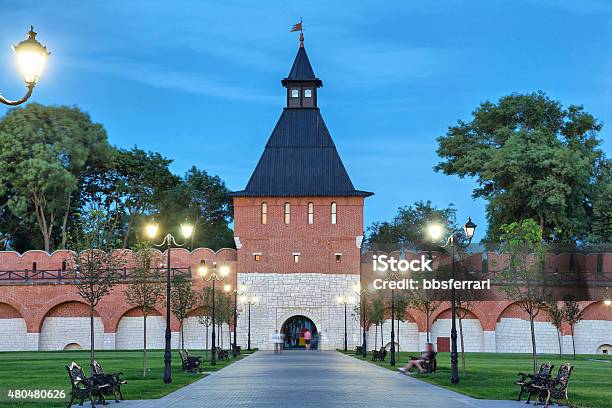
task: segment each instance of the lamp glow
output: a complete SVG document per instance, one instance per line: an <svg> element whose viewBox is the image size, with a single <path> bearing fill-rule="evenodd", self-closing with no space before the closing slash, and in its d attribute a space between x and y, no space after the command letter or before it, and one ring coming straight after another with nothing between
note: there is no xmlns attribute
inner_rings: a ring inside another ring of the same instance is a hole
<svg viewBox="0 0 612 408"><path fill-rule="evenodd" d="M604 299L604 304L607 306L612 306L612 300L606 299L605 301Z"/></svg>
<svg viewBox="0 0 612 408"><path fill-rule="evenodd" d="M443 232L443 227L439 224L430 224L428 228L428 233L431 239L435 241L439 240L442 236Z"/></svg>
<svg viewBox="0 0 612 408"><path fill-rule="evenodd" d="M223 289L224 289L225 292L229 292L231 289L231 285L229 284L225 284Z"/></svg>
<svg viewBox="0 0 612 408"><path fill-rule="evenodd" d="M39 42L35 38L37 33L33 31L33 26L28 33L28 38L17 45L12 47L16 55L18 65L24 80L27 85L32 86L36 84L44 68L49 53L46 48Z"/></svg>
<svg viewBox="0 0 612 408"><path fill-rule="evenodd" d="M206 266L201 266L198 268L198 272L201 277L203 277L207 275L208 271Z"/></svg>
<svg viewBox="0 0 612 408"><path fill-rule="evenodd" d="M193 226L189 224L182 224L181 227L181 231L184 237L185 238L190 238L193 232Z"/></svg>
<svg viewBox="0 0 612 408"><path fill-rule="evenodd" d="M147 225L145 228L146 233L149 238L155 238L157 234L158 230L158 225L154 223Z"/></svg>
<svg viewBox="0 0 612 408"><path fill-rule="evenodd" d="M227 266L223 265L220 269L220 274L222 277L226 277L229 273L229 268Z"/></svg>

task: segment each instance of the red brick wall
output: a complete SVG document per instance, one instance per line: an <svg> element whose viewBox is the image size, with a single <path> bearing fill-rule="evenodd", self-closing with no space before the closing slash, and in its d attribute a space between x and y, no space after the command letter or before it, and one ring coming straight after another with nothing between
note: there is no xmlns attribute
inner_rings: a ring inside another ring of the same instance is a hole
<svg viewBox="0 0 612 408"><path fill-rule="evenodd" d="M364 199L360 197L303 197L289 198L268 197L264 198L234 198L234 235L240 238L241 247L238 251L238 272L297 273L309 272L339 274L359 274L359 265L360 251L356 244L355 237L363 235L363 209ZM284 224L284 205L287 201L291 204L291 224ZM261 224L261 205L264 201L268 205L268 220L266 225ZM331 224L331 202L337 202L337 224ZM308 202L314 203L314 224L308 224ZM300 253L299 263L294 263L292 253ZM261 253L261 261L255 262L253 253ZM336 262L335 253L342 253L341 263Z"/></svg>

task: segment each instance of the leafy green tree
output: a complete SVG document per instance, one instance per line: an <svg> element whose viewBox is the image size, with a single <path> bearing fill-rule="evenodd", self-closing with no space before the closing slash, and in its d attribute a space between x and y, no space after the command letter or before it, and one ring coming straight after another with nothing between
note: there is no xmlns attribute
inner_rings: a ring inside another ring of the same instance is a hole
<svg viewBox="0 0 612 408"><path fill-rule="evenodd" d="M79 215L78 221L80 225L75 241L75 250L69 260L69 270L73 271L73 279L79 295L89 306L90 312L90 365L94 360L95 341L94 332L94 309L102 298L109 294L112 288L118 281L118 269L124 265L125 261L119 253L113 251L114 243L109 238L108 228L109 222L105 214L98 211L92 211Z"/></svg>
<svg viewBox="0 0 612 408"><path fill-rule="evenodd" d="M181 349L184 349L184 322L188 317L190 312L196 305L198 300L197 297L197 293L193 290L191 281L184 276L179 274L173 277L171 289L171 309L180 324L181 345Z"/></svg>
<svg viewBox="0 0 612 408"><path fill-rule="evenodd" d="M557 333L559 350L559 357L563 356L562 355L562 343L561 338L562 324L564 320L564 313L562 308L561 308L556 300L548 300L545 306L545 310L551 323L555 328Z"/></svg>
<svg viewBox="0 0 612 408"><path fill-rule="evenodd" d="M608 160L603 160L601 167L601 172L597 177L593 187L593 194L592 217L591 221L589 241L595 243L608 243L612 242L612 206L609 204L612 203L612 161Z"/></svg>
<svg viewBox="0 0 612 408"><path fill-rule="evenodd" d="M228 195L229 191L222 180L217 176L211 176L205 171L192 166L178 184L161 199L159 217L162 222L170 226L177 226L186 221L190 222L195 227L189 243L190 248L207 247L215 250L225 247L234 248L233 231L227 226L233 221L233 208L231 199Z"/></svg>
<svg viewBox="0 0 612 408"><path fill-rule="evenodd" d="M542 242L542 231L539 225L532 219L528 219L502 226L502 253L508 256L508 264L500 271L501 289L505 294L507 299L517 303L523 311L527 313L529 318L531 334L533 366L534 374L537 369L537 355L534 319L546 306L546 300L550 298L547 288L544 266L545 248Z"/></svg>
<svg viewBox="0 0 612 408"><path fill-rule="evenodd" d="M146 213L156 213L168 192L179 182L178 178L171 173L168 167L172 161L155 152L147 152L134 146L131 150L122 150L117 153L116 162L117 179L116 184L116 192L119 196L127 219L123 240L123 247L127 248L133 235L133 231L137 218Z"/></svg>
<svg viewBox="0 0 612 408"><path fill-rule="evenodd" d="M135 256L130 282L124 292L127 303L138 308L142 312L143 318L143 378L147 376L147 317L154 311L156 306L162 302L164 298L164 287L162 277L153 266L159 263L159 256L145 240L136 244L134 248Z"/></svg>
<svg viewBox="0 0 612 408"><path fill-rule="evenodd" d="M437 223L445 227L448 232L457 232L456 219L456 211L451 204L449 207L440 209L432 205L431 201L417 201L412 205L399 208L398 212L391 222L375 222L369 227L365 245L368 250L395 250L400 247L407 248L420 248L423 243L429 243L430 239L427 234L427 226L433 223Z"/></svg>
<svg viewBox="0 0 612 408"><path fill-rule="evenodd" d="M5 196L5 203L12 215L20 219L33 219L42 237L42 243L45 250L50 251L55 248L65 248L68 238L69 221L73 218L78 189L85 169L105 161L113 151L107 141L107 135L102 125L92 122L89 116L77 108L64 106L54 107L32 103L23 108L13 108L0 120L0 196Z"/></svg>
<svg viewBox="0 0 612 408"><path fill-rule="evenodd" d="M576 357L575 340L574 336L576 323L584 319L579 304L570 296L564 300L563 305L563 318L566 323L570 326L570 330L572 339L573 354L574 360Z"/></svg>
<svg viewBox="0 0 612 408"><path fill-rule="evenodd" d="M532 218L538 223L546 240L571 240L582 239L587 235L592 201L592 183L604 158L597 135L602 126L593 116L583 110L582 106L571 105L565 108L558 102L550 99L542 92L526 94L513 94L502 97L497 103L483 102L473 113L470 121L459 121L457 125L449 127L446 135L438 138L439 146L437 152L442 161L433 168L448 175L475 178L480 186L473 191L474 198L481 197L488 200L487 213L489 227L487 237L488 241L496 241L502 233L500 227L521 219Z"/></svg>

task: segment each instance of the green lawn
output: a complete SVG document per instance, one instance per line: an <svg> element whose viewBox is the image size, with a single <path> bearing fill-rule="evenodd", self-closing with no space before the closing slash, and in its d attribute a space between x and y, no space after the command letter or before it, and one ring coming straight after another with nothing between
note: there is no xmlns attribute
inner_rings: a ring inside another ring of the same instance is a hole
<svg viewBox="0 0 612 408"><path fill-rule="evenodd" d="M414 374L415 378L453 390L476 398L487 399L516 399L520 388L512 384L518 372L530 373L532 369L531 355L524 354L466 353L467 376L462 375L460 362L460 383L455 385L450 384L450 353L438 353L438 370L436 374L422 375ZM579 355L575 361L571 355L560 359L558 355L543 355L539 357L539 362L550 361L555 365L553 372L556 376L557 368L563 363L570 362L574 367L570 381L569 392L570 400L575 407L586 408L597 408L612 407L612 356L595 356ZM411 355L418 355L418 353L401 352L395 368L390 366L388 352L385 362L376 362L375 364L394 370L406 363ZM371 363L371 354L366 360ZM354 357L354 352L346 353ZM598 362L589 360L605 360Z"/></svg>
<svg viewBox="0 0 612 408"><path fill-rule="evenodd" d="M65 407L68 401L70 389L68 375L64 366L74 361L83 366L85 373L89 375L89 351L59 351L57 352L0 352L0 406L20 408L31 407ZM182 373L180 358L177 351L173 351L173 380L171 384L163 384L163 350L148 351L148 362L149 370L147 378L142 378L142 351L96 351L96 359L107 372L123 371L128 382L122 389L125 399L150 399L159 398L205 376L206 374ZM49 390L64 389L68 398L52 402L48 400L36 402L24 402L18 403L7 398L8 391L17 389L44 389ZM250 352L245 351L236 359L230 357L230 361L218 361L216 366L211 366L208 361L203 364L203 373L219 370L237 360L246 357ZM190 350L191 355L205 357L203 350Z"/></svg>

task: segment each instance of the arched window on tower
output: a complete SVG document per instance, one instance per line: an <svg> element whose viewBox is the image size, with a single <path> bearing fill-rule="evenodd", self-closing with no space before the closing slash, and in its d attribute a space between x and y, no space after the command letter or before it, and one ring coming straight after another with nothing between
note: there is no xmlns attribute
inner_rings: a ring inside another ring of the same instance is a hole
<svg viewBox="0 0 612 408"><path fill-rule="evenodd" d="M261 224L267 224L267 203L265 202L264 201L261 205Z"/></svg>
<svg viewBox="0 0 612 408"><path fill-rule="evenodd" d="M313 224L314 222L314 206L313 202L309 202L308 205L308 218L307 220L308 224Z"/></svg>
<svg viewBox="0 0 612 408"><path fill-rule="evenodd" d="M337 206L336 202L332 202L331 205L331 224L336 224L337 222Z"/></svg>
<svg viewBox="0 0 612 408"><path fill-rule="evenodd" d="M290 224L291 214L291 212L290 203L286 202L284 205L284 223L286 224Z"/></svg>

